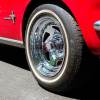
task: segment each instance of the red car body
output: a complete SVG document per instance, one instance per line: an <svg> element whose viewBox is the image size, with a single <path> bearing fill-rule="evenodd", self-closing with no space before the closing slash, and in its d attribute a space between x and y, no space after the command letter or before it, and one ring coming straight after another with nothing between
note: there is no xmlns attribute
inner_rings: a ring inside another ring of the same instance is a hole
<svg viewBox="0 0 100 100"><path fill-rule="evenodd" d="M100 0L64 0L62 1L60 0L70 11L77 21L79 25L83 35L85 41L87 45L92 52L97 55L100 55L100 30L96 30L94 29L94 25L96 21L100 21ZM35 3L35 1L27 0L19 0L21 1L15 0L0 0L0 40L8 41L13 42L17 42L23 44L24 37L23 36L24 32L23 31L23 24L25 20L24 20L26 16L25 17L26 10L30 8L30 4L32 3L34 7ZM9 20L10 17L12 17L12 18L17 17L13 20L14 19ZM11 11L13 16L13 17L11 16ZM58 0L55 1L59 2ZM51 1L56 2L54 1L53 0Z"/></svg>

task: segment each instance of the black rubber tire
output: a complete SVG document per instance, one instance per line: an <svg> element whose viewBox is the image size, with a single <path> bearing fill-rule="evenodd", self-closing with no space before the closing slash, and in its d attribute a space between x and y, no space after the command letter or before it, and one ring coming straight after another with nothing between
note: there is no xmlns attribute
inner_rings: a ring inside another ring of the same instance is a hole
<svg viewBox="0 0 100 100"><path fill-rule="evenodd" d="M66 68L66 69L63 74L61 78L55 82L53 83L49 83L51 84L42 81L38 79L36 75L34 73L31 67L30 68L34 75L37 80L41 86L45 88L54 92L59 92L63 91L68 90L70 89L70 85L78 70L80 66L82 60L83 48L84 43L83 41L82 34L79 27L76 22L74 18L66 11L60 7L52 4L46 4L42 5L36 8L31 15L28 22L26 32L26 38L28 34L27 31L31 20L36 13L42 10L48 9L49 10L53 11L61 20L62 21L65 28L68 36L69 46L69 53L68 62ZM27 60L29 64L30 67L30 65L30 63L28 58L27 56ZM27 55L27 46L26 48L26 57ZM26 44L27 44L27 39L25 40Z"/></svg>

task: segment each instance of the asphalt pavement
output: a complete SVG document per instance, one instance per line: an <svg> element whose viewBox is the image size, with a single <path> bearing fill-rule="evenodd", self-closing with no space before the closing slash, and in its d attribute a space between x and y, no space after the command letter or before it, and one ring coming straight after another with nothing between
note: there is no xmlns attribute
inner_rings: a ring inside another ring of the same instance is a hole
<svg viewBox="0 0 100 100"><path fill-rule="evenodd" d="M71 100L73 99L69 98L57 95L58 94L54 94L47 91L40 87L36 81L33 77L30 71L25 70L21 68L19 68L16 66L14 66L10 64L0 61L0 100Z"/></svg>
<svg viewBox="0 0 100 100"><path fill-rule="evenodd" d="M87 55L89 53L85 52L84 51L85 56L86 56L81 66L80 65L80 70L78 74L78 76L80 77L76 78L76 81L77 87L68 93L62 94L51 93L51 92L44 89L40 86L34 78L30 71L26 60L25 53L24 49L21 49L13 47L2 45L0 43L0 100L71 100L75 99L88 100L99 100L100 98L99 94L100 94L98 91L100 90L99 88L100 84L99 85L100 77L100 60L98 60L98 58L92 55L91 54ZM85 65L84 63L85 61ZM91 98L93 99L90 99Z"/></svg>

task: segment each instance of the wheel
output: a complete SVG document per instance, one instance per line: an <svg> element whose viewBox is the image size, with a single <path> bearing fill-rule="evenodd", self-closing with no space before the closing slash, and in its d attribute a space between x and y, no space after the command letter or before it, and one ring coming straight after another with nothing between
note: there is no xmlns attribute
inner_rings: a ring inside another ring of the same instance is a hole
<svg viewBox="0 0 100 100"><path fill-rule="evenodd" d="M52 91L57 92L68 90L70 87L70 85L80 66L82 56L83 42L82 36L79 28L75 20L68 12L61 8L55 5L51 4L45 4L36 8L31 15L28 22L26 32L25 43L26 47L26 52L27 60L32 71L39 84L45 88Z"/></svg>

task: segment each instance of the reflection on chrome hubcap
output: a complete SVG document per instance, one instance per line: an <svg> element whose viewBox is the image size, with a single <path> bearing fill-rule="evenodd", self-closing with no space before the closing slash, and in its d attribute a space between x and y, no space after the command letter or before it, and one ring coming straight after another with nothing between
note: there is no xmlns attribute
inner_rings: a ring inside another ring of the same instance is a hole
<svg viewBox="0 0 100 100"><path fill-rule="evenodd" d="M64 46L64 39L60 28L61 28L60 24L57 20L52 17L45 17L47 16L40 18L39 17L38 22L37 20L32 28L32 29L29 39L30 37L30 52L34 63L33 64L36 69L40 74L45 76L48 77L53 77L59 73L62 67L63 62L64 58L65 49Z"/></svg>

